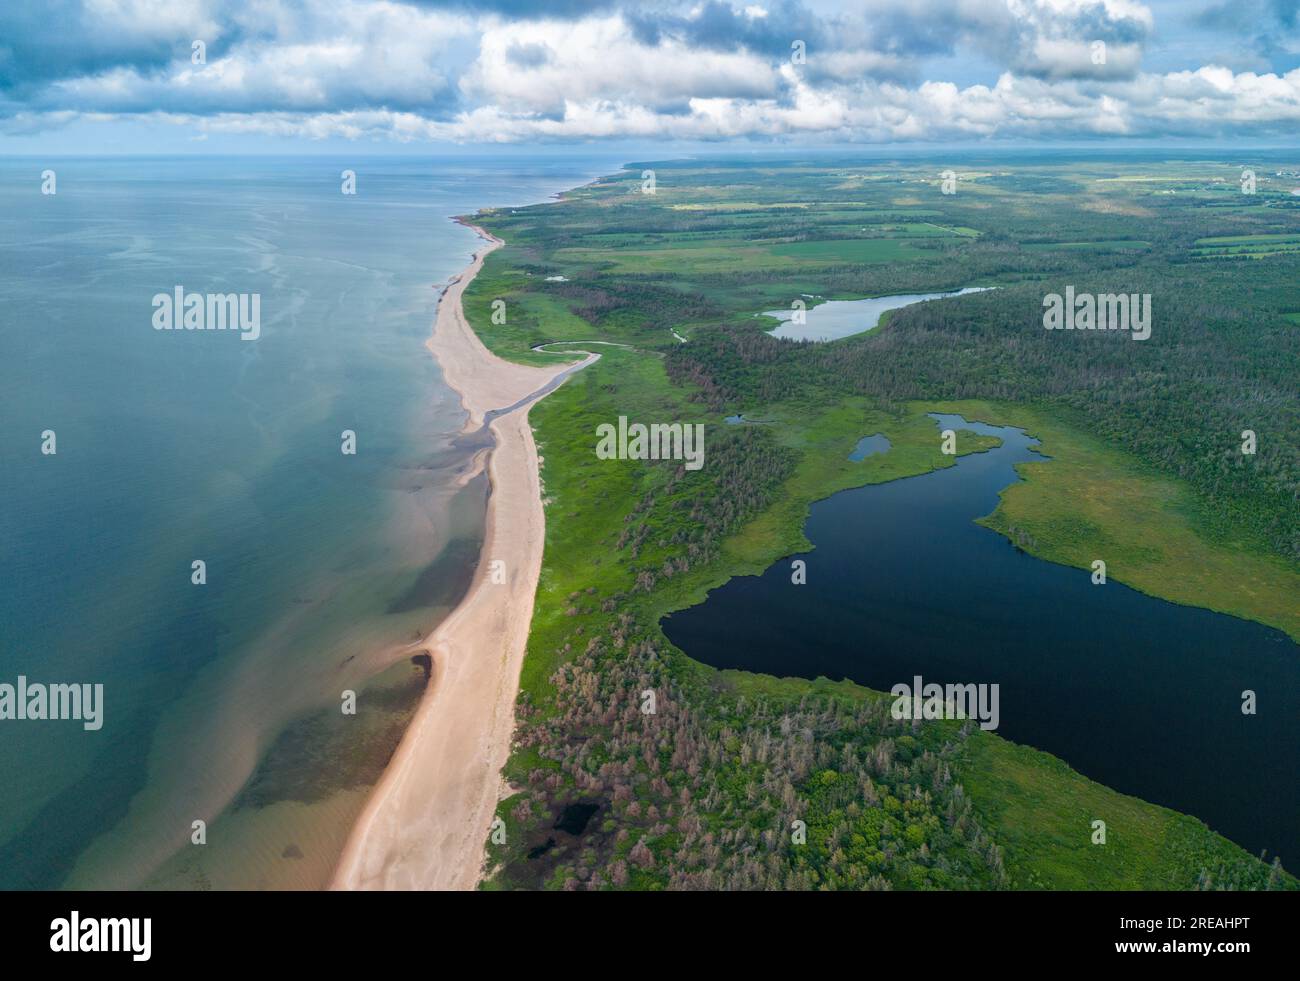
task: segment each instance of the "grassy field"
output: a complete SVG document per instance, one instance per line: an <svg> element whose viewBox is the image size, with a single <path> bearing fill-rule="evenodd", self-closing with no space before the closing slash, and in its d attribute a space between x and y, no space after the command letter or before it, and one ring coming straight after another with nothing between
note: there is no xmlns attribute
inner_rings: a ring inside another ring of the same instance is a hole
<svg viewBox="0 0 1300 981"><path fill-rule="evenodd" d="M1023 463L1016 468L1024 480L1003 490L998 510L980 522L1006 535L1014 527L1030 533L1035 544L1028 550L1041 558L1085 569L1097 558L1106 560L1108 577L1173 602L1207 608L1278 627L1300 643L1300 573L1290 563L1266 553L1254 541L1214 542L1197 533L1198 503L1185 486L1162 475L1128 455L1034 407L965 401L943 404L937 411L960 413L969 419L1022 428L1043 442L1039 449L1050 461Z"/></svg>
<svg viewBox="0 0 1300 981"><path fill-rule="evenodd" d="M978 731L954 766L975 805L1005 851L1005 863L1012 887L1071 889L1193 888L1201 871L1234 866L1245 854L1192 818L1116 792L1083 777L1055 757ZM548 529L546 557L524 679L528 700L545 712L553 691L548 679L572 652L575 627L585 636L598 632L603 617L594 600L626 591L633 578L612 547L622 526L618 513L596 502L634 499L640 480L629 470L602 466L589 451L589 428L608 412L625 411L631 419L671 411L692 419L689 403L671 404L657 360L621 350L535 410L534 419L544 458ZM675 579L641 601L645 620L655 622L665 613L694 604L731 576L758 573L780 557L809 547L802 530L809 504L845 488L910 476L953 463L938 451L931 411L958 412L971 419L1023 426L1042 438L1053 464L1028 464L1034 473L1015 489L1035 487L1035 498L1059 502L1061 485L1087 472L1104 499L1114 492L1113 476L1096 469L1097 457L1069 452L1067 429L1043 426L1031 412L965 402L914 406L899 418L852 403L833 406L811 419L796 406L766 407L761 416L778 441L801 452L800 466L781 486L773 505L724 542L722 560L704 570ZM684 674L747 696L796 701L810 693L831 693L840 698L884 697L847 682L812 682L709 669L691 662ZM883 432L893 444L889 452L854 463L846 457L860 435ZM997 440L959 432L958 454L983 450ZM540 761L530 754L515 760L509 772L519 784ZM1106 849L1090 844L1091 821L1105 819L1109 838ZM578 616L568 615L575 596L586 597L597 591ZM1061 562L1043 525L1043 556ZM1012 519L1022 527L1041 528L1016 510ZM1270 592L1281 600L1287 595L1282 583ZM1053 483L1036 484L1038 467ZM721 424L709 418L710 434ZM1130 520L1150 518L1139 510ZM1051 469L1068 458L1069 468Z"/></svg>
<svg viewBox="0 0 1300 981"><path fill-rule="evenodd" d="M905 732L880 714L881 695L853 685L714 671L673 650L656 625L665 613L699 602L710 589L808 546L802 531L810 504L840 490L947 467L929 410L1028 429L1053 461L1027 464L986 525L1030 532L1035 555L1077 567L1105 557L1110 577L1157 596L1255 619L1299 635L1300 568L1274 550L1264 529L1222 514L1197 490L1058 401L951 398L939 382L930 398L885 397L844 384L834 370L845 357L915 326L891 317L866 347L853 340L826 346L817 367L778 384L762 372L763 352L738 357L709 344L718 328L757 333L754 314L804 295L847 297L951 288L975 281L1004 284L994 303L1016 302L1015 285L1060 273L1059 262L1129 262L1145 252L1184 254L1216 224L1288 222L1289 216L1234 195L1229 171L1180 165L1146 180L1122 179L1097 165L962 170L964 196L937 209L934 182L851 168L661 168L658 195L637 194L639 165L543 208L478 216L506 241L466 292L466 312L490 349L517 361L552 361L533 346L598 339L620 344L532 410L542 464L548 538L521 687L519 741L506 772L518 792L499 806L510 843L489 848L496 869L488 888L1095 888L1295 887L1295 880L1253 858L1196 820L1096 785L1045 753L939 721ZM704 424L711 465L691 476L664 462L601 462L594 455L595 427L619 417ZM1175 200L1216 214L1162 239L1147 218ZM1076 202L1052 243L1023 234L1043 200ZM855 463L847 457L860 436L887 435L891 450ZM630 707L643 690L656 691L670 706L663 718ZM766 748L787 745L788 724L808 734L807 759ZM574 835L560 828L570 808L592 807L591 827ZM780 843L792 816L808 819L807 848ZM712 352L709 373L689 374L682 355ZM993 441L961 432L958 453L980 452ZM1107 846L1089 841L1095 819L1108 823ZM490 322L496 299L506 300L506 324ZM735 411L756 423L734 427L721 420ZM1282 295L1278 321L1297 304Z"/></svg>
<svg viewBox="0 0 1300 981"><path fill-rule="evenodd" d="M998 833L998 841L1006 851L1011 887L1022 889L1069 889L1160 890L1215 886L1217 872L1241 860L1240 849L1210 832L1196 819L1118 793L1080 775L1054 756L992 736L973 738L960 768L964 784L979 812ZM1104 847L1091 843L1092 822L1105 821L1107 839ZM1189 880L1189 869L1201 869L1207 877L1203 880Z"/></svg>

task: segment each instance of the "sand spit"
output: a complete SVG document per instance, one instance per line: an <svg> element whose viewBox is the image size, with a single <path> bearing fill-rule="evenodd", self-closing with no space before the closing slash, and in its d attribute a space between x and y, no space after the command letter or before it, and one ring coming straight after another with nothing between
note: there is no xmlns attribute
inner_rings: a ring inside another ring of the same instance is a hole
<svg viewBox="0 0 1300 981"><path fill-rule="evenodd" d="M462 603L419 645L433 655L432 678L415 716L354 829L333 875L333 889L473 889L482 875L485 842L502 790L501 772L509 753L514 727L514 708L541 564L545 536L537 451L528 421L528 410L566 375L597 359L592 353L580 362L541 367L512 364L490 353L464 319L462 292L481 268L486 255L504 243L471 224L487 242L464 273L450 281L439 304L433 336L428 343L448 383L458 392L469 415L466 431L478 430L492 412L488 427L495 442L486 462L491 486L484 543L476 575ZM505 583L492 583L492 562L505 562Z"/></svg>

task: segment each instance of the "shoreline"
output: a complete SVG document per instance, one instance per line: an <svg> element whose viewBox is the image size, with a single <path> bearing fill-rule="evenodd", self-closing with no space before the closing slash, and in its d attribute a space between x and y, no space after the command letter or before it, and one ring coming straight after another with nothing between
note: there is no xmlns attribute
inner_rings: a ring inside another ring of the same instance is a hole
<svg viewBox="0 0 1300 981"><path fill-rule="evenodd" d="M490 253L505 243L478 226L457 218L488 244L475 252L468 267L448 283L438 303L433 334L426 343L468 415L464 433L481 429L488 414L499 411L486 425L494 439L485 461L490 486L483 544L473 581L459 605L425 638L411 648L424 648L432 658L432 675L415 714L353 828L331 876L330 889L462 890L475 888L482 875L489 831L504 784L502 774L512 743L519 678L528 639L545 538L538 455L528 420L529 409L570 375L600 357L589 352L584 360L542 367L515 364L490 353L465 319L461 296ZM505 582L492 582L492 563L505 562Z"/></svg>

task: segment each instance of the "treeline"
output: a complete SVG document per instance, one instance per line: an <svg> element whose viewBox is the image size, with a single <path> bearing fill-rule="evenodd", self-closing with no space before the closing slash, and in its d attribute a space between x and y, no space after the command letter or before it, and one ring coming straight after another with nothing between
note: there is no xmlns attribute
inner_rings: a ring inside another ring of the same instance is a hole
<svg viewBox="0 0 1300 981"><path fill-rule="evenodd" d="M894 720L888 696L814 693L801 684L748 694L726 675L697 671L672 653L651 621L640 618L648 598L641 589L605 596L593 586L566 598L574 624L563 640L544 705L524 694L518 706L514 774L517 792L506 804L506 841L490 850L495 888L765 890L1002 889L1012 885L1001 848L958 778L972 739L992 739L967 723ZM1229 858L1193 837L1185 866L1169 888L1232 889L1294 889L1278 863L1268 866L1243 853ZM715 503L720 486L697 485L687 495L691 514ZM629 516L631 527L650 509L638 505Z"/></svg>
<svg viewBox="0 0 1300 981"><path fill-rule="evenodd" d="M1203 518L1214 531L1229 537L1246 529L1291 560L1300 560L1300 401L1295 381L1300 358L1300 332L1282 316L1289 292L1267 281L1241 277L1228 268L1127 268L1122 279L1092 274L916 305L894 312L881 330L832 345L814 345L776 339L756 329L732 326L694 332L692 343L667 352L667 367L674 380L695 385L712 408L797 399L810 390L867 395L886 403L912 399L979 398L1045 402L1068 412L1086 428L1193 486L1205 503ZM1043 293L1063 290L1068 283L1079 291L1152 293L1152 337L1136 342L1123 331L1045 331L1041 321ZM1257 433L1257 453L1242 454L1243 431Z"/></svg>
<svg viewBox="0 0 1300 981"><path fill-rule="evenodd" d="M1295 260L1194 265L1184 252L1199 237L1276 229L1278 215L1230 216L1171 195L1128 215L1096 212L1081 181L997 178L1007 197L943 196L914 179L854 183L847 169L787 172L716 165L708 172L659 164L660 196L639 196L639 164L611 185L581 191L563 204L496 214L491 223L531 264L517 289L553 298L592 325L592 335L660 349L670 377L714 412L772 404L823 406L844 395L865 395L886 409L903 400L979 398L1046 403L1158 468L1187 479L1205 503L1206 522L1227 534L1249 527L1283 553L1297 558L1297 366ZM705 469L688 475L672 460L644 465L637 499L599 493L561 433L583 432L620 411L621 387L607 383L567 402L564 388L537 412L549 468L568 464L575 484L548 479L548 493L584 507L548 511L548 535L571 546L591 506L601 508L599 540L579 540L592 565L553 596L540 589L530 662L551 680L523 695L510 774L519 792L505 803L506 843L492 845L493 885L509 888L907 889L1004 887L1004 854L955 775L987 735L948 723L912 724L891 719L886 698L832 694L809 683L752 682L703 668L675 653L656 627L666 594L719 559L722 540L771 505L798 460L763 427L708 426ZM935 223L978 228L981 238L909 238L925 261L823 265L776 274L738 260L731 269L630 272L609 253L740 237L750 244L843 236L856 222L864 238L922 194ZM829 346L779 341L757 329L753 314L806 293L830 296L932 291L997 282L1000 290L898 310L881 330ZM1151 292L1156 313L1151 340L1136 342L1121 334L1043 331L1041 298L1068 285L1096 292ZM1200 825L1179 863L1158 881L1172 888L1290 888L1296 884L1276 867L1217 848ZM1091 251L1025 248L1029 243L1141 239L1149 248ZM737 213L706 208L712 196L783 207ZM1241 459L1240 431L1259 432L1259 454ZM543 303L529 334L548 340ZM691 335L683 346L666 333L671 325Z"/></svg>
<svg viewBox="0 0 1300 981"><path fill-rule="evenodd" d="M672 288L665 284L633 279L608 280L603 277L594 277L592 281L546 284L548 293L562 298L573 313L602 330L618 332L620 328L639 330L662 330L666 338L668 329L687 322L707 321L725 316L725 309L701 293Z"/></svg>
<svg viewBox="0 0 1300 981"><path fill-rule="evenodd" d="M771 505L779 484L791 474L797 461L795 453L778 445L768 431L755 427L708 426L705 468L689 474L674 460L650 465L668 476L648 478L646 491L626 517L616 547L627 555L628 567L636 574L636 590L650 592L659 581L712 562L718 557L722 540Z"/></svg>
<svg viewBox="0 0 1300 981"><path fill-rule="evenodd" d="M545 706L523 697L518 711L517 756L529 761L523 791L509 807L507 845L492 856L500 865L495 884L509 888L784 889L998 888L1007 884L1000 850L978 821L951 765L968 733L952 724L916 724L891 719L887 699L866 695L854 700L815 695L792 698L745 697L711 674L707 683L664 649L653 615L642 620L652 593L674 577L718 560L721 541L771 505L797 459L762 427L708 427L705 468L688 474L678 461L646 462L643 495L626 512L615 550L635 580L627 592L607 594L593 586L564 599L567 628Z"/></svg>
<svg viewBox="0 0 1300 981"><path fill-rule="evenodd" d="M503 863L498 884L514 888L603 889L916 889L997 888L1006 884L1001 852L980 824L950 765L969 731L892 720L886 699L852 702L808 695L793 702L683 686L646 631L626 614L554 674L555 700L546 713L520 707L519 749L539 760L510 814L510 846L495 858ZM566 811L577 804L595 812L578 835L559 829Z"/></svg>

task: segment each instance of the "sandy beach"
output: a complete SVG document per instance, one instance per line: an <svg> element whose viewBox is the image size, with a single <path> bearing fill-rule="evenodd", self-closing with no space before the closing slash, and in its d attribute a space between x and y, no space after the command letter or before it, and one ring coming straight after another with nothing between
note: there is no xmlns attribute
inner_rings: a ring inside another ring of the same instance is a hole
<svg viewBox="0 0 1300 981"><path fill-rule="evenodd" d="M429 347L469 416L465 431L477 430L489 412L511 408L488 423L496 444L486 456L490 487L484 544L475 578L462 602L420 645L433 655L432 679L416 715L354 828L334 872L332 889L473 889L481 877L487 836L502 789L501 772L509 753L514 726L514 707L545 544L537 450L528 421L529 408L562 376L597 359L591 354L580 362L541 367L512 364L490 353L465 319L461 296L489 253L504 243L471 225L487 242L466 270L449 284L441 298ZM505 583L492 582L492 563L503 560Z"/></svg>

